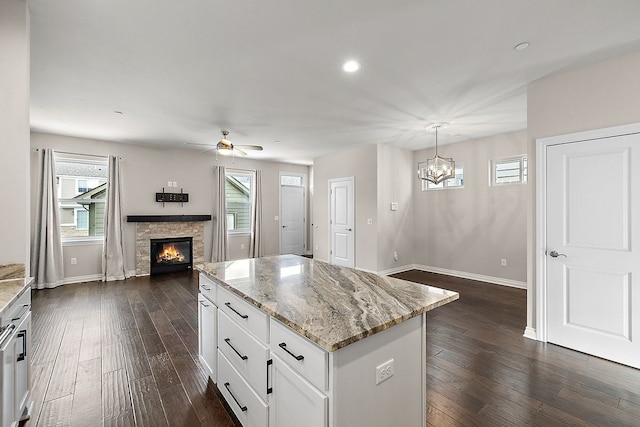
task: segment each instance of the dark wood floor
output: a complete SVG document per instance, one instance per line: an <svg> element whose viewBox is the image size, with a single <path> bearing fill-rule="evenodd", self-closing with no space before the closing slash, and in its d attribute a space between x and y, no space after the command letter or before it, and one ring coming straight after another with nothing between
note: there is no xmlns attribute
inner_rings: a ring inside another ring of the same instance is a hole
<svg viewBox="0 0 640 427"><path fill-rule="evenodd" d="M427 388L428 424L435 426L636 426L640 426L640 371L550 344L539 343L522 337L526 324L526 291L430 273L412 271L395 275L401 278L453 290L460 293L460 300L430 312L427 319Z"/></svg>
<svg viewBox="0 0 640 427"><path fill-rule="evenodd" d="M33 293L33 333L32 384L34 404L33 417L25 426L77 425L82 426L164 426L234 426L197 358L197 274L184 273L132 279L122 282L77 284ZM416 271L396 275L402 278L458 291L461 299L428 314L427 399L429 426L518 426L522 425L559 426L571 425L640 426L640 371L559 347L535 342L522 337L525 324L525 291Z"/></svg>

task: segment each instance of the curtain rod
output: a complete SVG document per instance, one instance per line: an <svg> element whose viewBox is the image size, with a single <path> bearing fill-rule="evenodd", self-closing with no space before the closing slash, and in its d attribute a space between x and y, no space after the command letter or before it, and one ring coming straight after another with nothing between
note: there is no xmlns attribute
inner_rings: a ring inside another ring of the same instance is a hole
<svg viewBox="0 0 640 427"><path fill-rule="evenodd" d="M110 156L106 155L98 155L88 154L69 152L53 150L55 154L64 154L76 156L95 157L107 158ZM36 151L40 151L42 149L38 148L33 149ZM123 157L119 156L118 157L119 159L123 159Z"/></svg>

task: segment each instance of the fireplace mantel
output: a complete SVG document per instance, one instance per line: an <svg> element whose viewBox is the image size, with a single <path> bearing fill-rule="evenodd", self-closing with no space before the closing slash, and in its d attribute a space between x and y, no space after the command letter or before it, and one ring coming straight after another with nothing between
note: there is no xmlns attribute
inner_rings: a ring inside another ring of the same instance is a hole
<svg viewBox="0 0 640 427"><path fill-rule="evenodd" d="M210 215L127 215L127 222L185 222L206 221L210 221L213 217Z"/></svg>

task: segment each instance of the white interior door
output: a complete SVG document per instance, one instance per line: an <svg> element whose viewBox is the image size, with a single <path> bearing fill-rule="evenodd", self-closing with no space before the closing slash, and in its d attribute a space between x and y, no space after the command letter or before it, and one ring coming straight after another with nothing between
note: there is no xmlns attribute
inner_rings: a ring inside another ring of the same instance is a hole
<svg viewBox="0 0 640 427"><path fill-rule="evenodd" d="M546 193L546 240L547 334L548 341L640 369L640 219L640 133L591 140L547 146Z"/></svg>
<svg viewBox="0 0 640 427"><path fill-rule="evenodd" d="M304 187L296 186L286 186L282 185L281 190L281 254L305 254L304 236L305 228L305 220L304 222L305 212Z"/></svg>
<svg viewBox="0 0 640 427"><path fill-rule="evenodd" d="M355 229L354 225L355 221L354 206L354 177L329 180L330 188L330 263L350 267L354 267L355 263Z"/></svg>

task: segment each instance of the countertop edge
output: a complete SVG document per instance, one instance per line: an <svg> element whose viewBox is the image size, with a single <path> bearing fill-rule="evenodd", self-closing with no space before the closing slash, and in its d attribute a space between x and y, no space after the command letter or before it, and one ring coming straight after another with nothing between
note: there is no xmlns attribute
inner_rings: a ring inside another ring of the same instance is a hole
<svg viewBox="0 0 640 427"><path fill-rule="evenodd" d="M0 300L0 304L1 303L5 304L0 308L0 317L5 315L5 310L21 297L27 290L31 291L31 285L34 279L32 278L21 278L19 279L9 279L0 281L0 293L3 297L5 292L13 294L5 301ZM5 289L7 286L11 288L10 290Z"/></svg>
<svg viewBox="0 0 640 427"><path fill-rule="evenodd" d="M194 269L204 274L220 286L236 295L275 319L279 321L324 350L330 352L334 352L342 348L394 326L439 307L459 299L459 293L451 291L452 295L429 304L411 313L389 321L335 343L330 343L306 330L296 323L269 308L232 286L218 279L207 272L202 265L195 265Z"/></svg>

